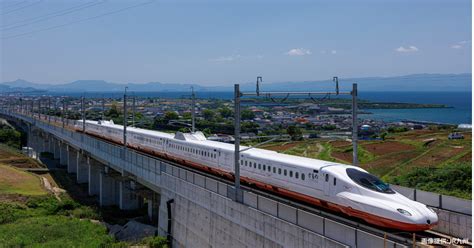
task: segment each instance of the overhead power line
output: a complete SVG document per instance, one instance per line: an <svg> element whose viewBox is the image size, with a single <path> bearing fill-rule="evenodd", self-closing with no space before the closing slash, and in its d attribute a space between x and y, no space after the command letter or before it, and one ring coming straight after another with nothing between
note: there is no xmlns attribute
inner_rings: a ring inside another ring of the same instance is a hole
<svg viewBox="0 0 474 248"><path fill-rule="evenodd" d="M39 29L27 32L9 36L2 37L3 40L25 36L31 34L40 32L47 31L63 27L91 20L110 15L118 13L134 8L150 4L154 2L154 0L153 0L146 2L126 7L112 11L86 18L72 21L63 24L47 27L48 28Z"/></svg>
<svg viewBox="0 0 474 248"><path fill-rule="evenodd" d="M41 16L36 17L23 20L12 24L6 25L5 24L2 28L3 31L8 30L10 30L41 22L57 17L66 15L75 12L88 8L105 3L105 1L101 1L99 2L90 2L69 8L58 11Z"/></svg>
<svg viewBox="0 0 474 248"><path fill-rule="evenodd" d="M40 0L35 2L34 2L30 4L17 8L6 12L0 13L3 15L4 15L14 12L24 9L37 4L41 3L44 0Z"/></svg>

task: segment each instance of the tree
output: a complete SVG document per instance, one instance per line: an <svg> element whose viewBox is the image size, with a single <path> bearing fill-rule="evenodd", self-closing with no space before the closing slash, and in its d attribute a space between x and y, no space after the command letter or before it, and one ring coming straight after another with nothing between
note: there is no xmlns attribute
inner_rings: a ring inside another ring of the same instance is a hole
<svg viewBox="0 0 474 248"><path fill-rule="evenodd" d="M202 116L203 114L204 119L210 121L214 119L215 114L212 110L208 109L206 109L202 111Z"/></svg>
<svg viewBox="0 0 474 248"><path fill-rule="evenodd" d="M120 116L118 115L120 115L118 110L117 109L117 104L114 102L111 107L109 111L105 114L106 116L112 118L116 118Z"/></svg>
<svg viewBox="0 0 474 248"><path fill-rule="evenodd" d="M244 120L253 120L255 117L255 113L249 110L243 110L241 113L241 118Z"/></svg>
<svg viewBox="0 0 474 248"><path fill-rule="evenodd" d="M170 120L175 120L179 118L178 114L175 112L171 111L167 111L164 116L164 119L169 121Z"/></svg>
<svg viewBox="0 0 474 248"><path fill-rule="evenodd" d="M291 139L295 141L297 140L301 140L303 138L302 135L302 130L299 128L293 125L289 126L288 125L287 132L289 136L290 134Z"/></svg>
<svg viewBox="0 0 474 248"><path fill-rule="evenodd" d="M192 119L192 113L190 112L184 112L182 116L184 119Z"/></svg>
<svg viewBox="0 0 474 248"><path fill-rule="evenodd" d="M226 107L222 107L224 108L220 108L219 111L220 115L224 118L227 118L232 116L233 114L232 110Z"/></svg>

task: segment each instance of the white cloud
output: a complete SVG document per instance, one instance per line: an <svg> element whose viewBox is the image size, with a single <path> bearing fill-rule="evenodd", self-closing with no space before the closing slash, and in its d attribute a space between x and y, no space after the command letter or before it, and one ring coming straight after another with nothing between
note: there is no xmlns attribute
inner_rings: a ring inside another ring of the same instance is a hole
<svg viewBox="0 0 474 248"><path fill-rule="evenodd" d="M234 55L230 56L222 56L217 58L211 59L210 60L210 61L217 62L229 62L234 61L240 58L242 56L238 55Z"/></svg>
<svg viewBox="0 0 474 248"><path fill-rule="evenodd" d="M321 50L320 53L323 54L334 54L332 55L337 54L337 50Z"/></svg>
<svg viewBox="0 0 474 248"><path fill-rule="evenodd" d="M407 47L402 46L396 49L395 51L405 53L416 52L420 50L415 46L412 45Z"/></svg>
<svg viewBox="0 0 474 248"><path fill-rule="evenodd" d="M460 49L464 47L464 45L468 44L469 41L464 41L466 40L462 41L456 43L452 45L451 46L452 49Z"/></svg>
<svg viewBox="0 0 474 248"><path fill-rule="evenodd" d="M250 59L263 59L264 56L262 55L249 56L245 56L238 54L236 55L226 56L222 56L217 58L211 59L208 61L217 62L231 62L239 60Z"/></svg>
<svg viewBox="0 0 474 248"><path fill-rule="evenodd" d="M310 55L311 53L311 51L303 48L295 48L290 50L286 53L286 54L290 56L299 56Z"/></svg>

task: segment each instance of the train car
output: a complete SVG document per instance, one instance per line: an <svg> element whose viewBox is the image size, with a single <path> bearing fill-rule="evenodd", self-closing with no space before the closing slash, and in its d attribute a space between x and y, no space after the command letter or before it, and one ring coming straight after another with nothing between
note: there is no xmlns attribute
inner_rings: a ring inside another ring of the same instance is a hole
<svg viewBox="0 0 474 248"><path fill-rule="evenodd" d="M423 204L409 199L390 188L390 186L361 168L350 165L284 154L256 148L243 151L240 155L241 182L251 185L294 199L312 204L364 220L369 223L382 227L408 231L418 231L430 229L438 223L438 217L435 211ZM233 178L234 164L234 145L207 140L201 132L189 133L178 132L173 134L130 127L127 127L127 146L160 157L224 177ZM87 120L85 132L119 144L123 144L123 126L115 124L111 121L91 121ZM76 126L76 130L82 130L82 120Z"/></svg>

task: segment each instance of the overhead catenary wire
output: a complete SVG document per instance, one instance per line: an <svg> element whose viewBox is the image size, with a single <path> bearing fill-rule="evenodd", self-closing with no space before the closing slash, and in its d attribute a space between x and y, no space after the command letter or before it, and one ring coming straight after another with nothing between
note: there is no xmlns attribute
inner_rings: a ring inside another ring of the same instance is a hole
<svg viewBox="0 0 474 248"><path fill-rule="evenodd" d="M105 1L97 1L99 2L92 1L94 2L89 2L72 7L58 11L47 14L42 16L38 16L33 18L25 19L12 24L4 25L0 28L4 31L14 29L37 23L51 19L57 17L66 15L75 12L98 5L105 3Z"/></svg>
<svg viewBox="0 0 474 248"><path fill-rule="evenodd" d="M4 15L14 12L27 8L33 6L42 2L44 0L39 0L37 1L32 3L18 8L16 8L12 10L5 12L0 13L3 15Z"/></svg>
<svg viewBox="0 0 474 248"><path fill-rule="evenodd" d="M154 0L150 1L133 5L119 9L101 14L86 18L71 21L66 23L48 27L31 31L18 34L14 35L6 36L2 37L2 40L6 40L8 39L20 37L40 32L47 31L79 23L91 20L110 15L118 13L134 8L150 4L154 2Z"/></svg>

